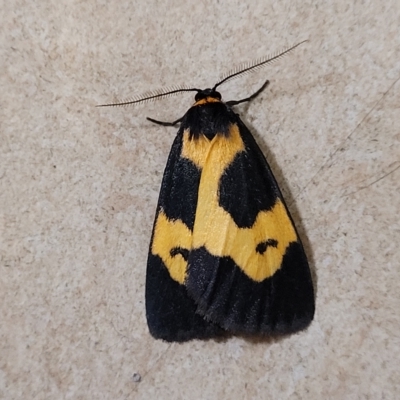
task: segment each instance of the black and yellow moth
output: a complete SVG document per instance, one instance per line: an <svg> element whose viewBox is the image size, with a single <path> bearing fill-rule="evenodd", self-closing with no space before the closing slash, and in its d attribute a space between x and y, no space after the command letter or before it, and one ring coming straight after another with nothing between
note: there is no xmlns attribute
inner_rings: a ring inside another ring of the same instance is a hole
<svg viewBox="0 0 400 400"><path fill-rule="evenodd" d="M153 337L171 342L218 337L226 333L271 335L292 333L304 329L312 321L315 308L313 285L305 252L275 179L265 158L252 135L231 107L254 98L268 86L268 80L253 96L237 101L223 102L216 88L228 79L275 60L299 45L235 72L219 82L211 89L178 89L120 104L139 102L181 91L196 91L194 103L182 118L170 124L148 119L161 125L180 125L167 162L162 182L148 257L146 283L146 313L149 330Z"/></svg>

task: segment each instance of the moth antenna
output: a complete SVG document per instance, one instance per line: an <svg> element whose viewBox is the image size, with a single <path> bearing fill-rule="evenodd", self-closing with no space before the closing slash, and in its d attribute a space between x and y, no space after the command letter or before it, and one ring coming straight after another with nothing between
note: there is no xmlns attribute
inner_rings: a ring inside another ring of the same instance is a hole
<svg viewBox="0 0 400 400"><path fill-rule="evenodd" d="M135 104L139 104L154 101L159 99L168 97L176 94L182 92L196 91L198 92L201 90L194 88L190 88L183 86L173 86L164 88L147 92L143 94L127 99L120 101L113 102L113 103L97 105L96 107L126 106Z"/></svg>
<svg viewBox="0 0 400 400"><path fill-rule="evenodd" d="M286 55L293 50L308 40L304 40L292 46L284 49L276 53L271 54L253 61L244 63L235 68L224 75L220 81L214 86L213 91L220 85L231 79L235 78L243 74L249 73L254 71L266 65L274 62Z"/></svg>

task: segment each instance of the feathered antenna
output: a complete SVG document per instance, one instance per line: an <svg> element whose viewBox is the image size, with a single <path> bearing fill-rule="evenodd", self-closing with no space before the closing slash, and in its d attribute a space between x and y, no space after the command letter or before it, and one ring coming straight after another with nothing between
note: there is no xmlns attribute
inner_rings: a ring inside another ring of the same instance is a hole
<svg viewBox="0 0 400 400"><path fill-rule="evenodd" d="M199 92L201 90L194 88L190 88L183 86L173 86L166 88L155 90L136 96L132 98L121 101L117 101L113 103L97 105L97 107L124 106L135 104L145 103L147 102L154 101L161 98L165 98L181 92L195 91Z"/></svg>
<svg viewBox="0 0 400 400"><path fill-rule="evenodd" d="M249 73L254 71L266 65L274 62L286 55L293 50L308 40L304 40L291 47L285 49L279 52L261 58L253 61L244 63L240 65L223 76L221 80L213 87L213 91L220 85L231 79L235 78L243 74Z"/></svg>
<svg viewBox="0 0 400 400"><path fill-rule="evenodd" d="M123 101L117 101L112 103L99 105L96 107L124 106L143 103L144 103L171 96L181 92L202 92L201 89L185 87L186 86L174 86L148 92ZM251 62L243 63L233 70L230 71L211 89L214 90L220 85L231 79L258 69L266 65L274 62L286 55L300 45L308 40L300 42L293 46L276 53Z"/></svg>

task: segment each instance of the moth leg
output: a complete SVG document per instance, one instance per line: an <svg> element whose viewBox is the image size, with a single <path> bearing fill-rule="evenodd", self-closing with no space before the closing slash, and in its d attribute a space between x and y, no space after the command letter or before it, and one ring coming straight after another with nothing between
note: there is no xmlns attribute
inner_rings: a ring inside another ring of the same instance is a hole
<svg viewBox="0 0 400 400"><path fill-rule="evenodd" d="M235 101L229 101L225 103L229 106L233 106L241 103L250 101L257 97L269 84L270 83L268 79L267 79L261 87L261 88L256 91L255 93L248 97L247 98Z"/></svg>
<svg viewBox="0 0 400 400"><path fill-rule="evenodd" d="M179 123L183 120L183 117L180 118L175 121L171 122L166 122L157 120L147 117L147 121L148 120L156 124L164 126L174 126Z"/></svg>

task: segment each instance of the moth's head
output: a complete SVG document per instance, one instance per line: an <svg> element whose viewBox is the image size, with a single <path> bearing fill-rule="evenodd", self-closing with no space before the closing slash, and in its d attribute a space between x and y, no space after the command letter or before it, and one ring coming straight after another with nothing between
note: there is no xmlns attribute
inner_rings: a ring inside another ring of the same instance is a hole
<svg viewBox="0 0 400 400"><path fill-rule="evenodd" d="M213 98L217 100L221 100L222 97L220 93L213 88L214 89L208 88L207 89L201 90L199 90L195 96L195 100L196 102L206 98Z"/></svg>

